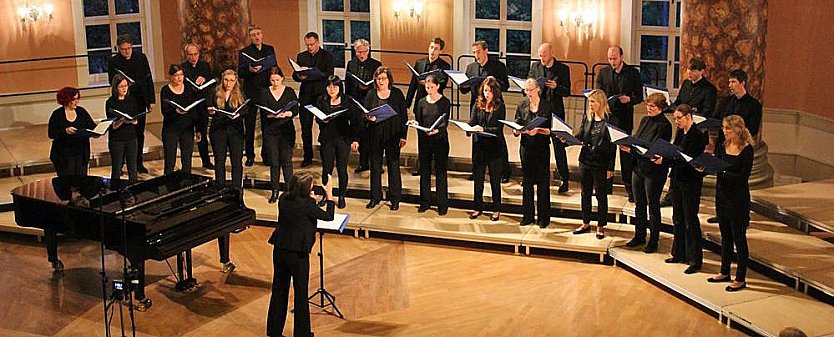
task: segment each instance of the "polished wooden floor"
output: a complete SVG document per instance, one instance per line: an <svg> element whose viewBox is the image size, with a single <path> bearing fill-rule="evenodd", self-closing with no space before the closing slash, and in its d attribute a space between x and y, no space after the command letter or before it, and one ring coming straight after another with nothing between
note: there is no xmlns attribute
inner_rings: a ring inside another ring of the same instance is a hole
<svg viewBox="0 0 834 337"><path fill-rule="evenodd" d="M378 239L359 239L343 235L325 235L326 288L336 296L338 306L346 316L344 320L312 308L312 326L318 336L677 336L734 336L742 333L724 327L716 319L623 269L584 261L518 256L509 254ZM263 336L272 276L271 246L266 243L271 228L254 227L233 236L231 256L239 268L230 275L220 274L216 244L211 243L195 249L195 273L202 286L193 294L172 291L173 277L165 262L148 262L148 295L155 302L150 311L136 314L137 336ZM68 239L61 241L60 255L67 267L63 275L52 275L43 247L27 236L0 235L0 297L5 304L0 314L0 336L104 336L99 269L100 263L98 243ZM105 258L109 275L116 275L121 262L120 255L107 251ZM317 260L311 259L311 292L319 286ZM290 318L284 335L291 335L292 322ZM112 329L119 330L117 316Z"/></svg>

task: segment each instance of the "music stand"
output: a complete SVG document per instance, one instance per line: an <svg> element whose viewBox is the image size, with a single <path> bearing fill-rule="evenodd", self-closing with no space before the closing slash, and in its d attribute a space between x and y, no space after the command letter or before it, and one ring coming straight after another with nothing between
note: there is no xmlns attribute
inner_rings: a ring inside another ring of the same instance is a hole
<svg viewBox="0 0 834 337"><path fill-rule="evenodd" d="M344 316L335 304L335 296L333 295L325 289L324 280L323 253L324 230L335 230L340 233L342 232L350 217L348 214L335 214L333 221L327 221L317 220L317 229L319 233L319 252L318 252L320 272L320 287L313 294L308 297L308 302L313 305L323 310L329 306L333 308L339 318L344 319ZM318 296L320 296L319 301L313 300Z"/></svg>

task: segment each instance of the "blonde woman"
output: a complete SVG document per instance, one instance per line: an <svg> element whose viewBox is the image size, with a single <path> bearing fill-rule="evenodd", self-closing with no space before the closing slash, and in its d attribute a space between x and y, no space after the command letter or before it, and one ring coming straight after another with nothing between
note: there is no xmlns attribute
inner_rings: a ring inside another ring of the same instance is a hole
<svg viewBox="0 0 834 337"><path fill-rule="evenodd" d="M549 104L541 99L541 89L535 78L528 78L525 82L525 97L517 107L515 115L515 122L521 125L525 125L538 117L545 118L546 122L535 128L524 132L513 130L514 137L521 137L519 153L521 160L523 177L522 188L523 217L519 225L524 226L529 225L536 221L533 216L538 213L537 225L545 229L550 222L550 128L552 119ZM536 197L534 202L534 188Z"/></svg>
<svg viewBox="0 0 834 337"><path fill-rule="evenodd" d="M717 174L716 199L716 208L721 236L721 266L720 273L707 279L711 283L731 281L730 271L734 248L736 252L737 267L735 280L724 289L729 292L737 291L746 288L746 273L748 262L748 248L746 236L746 231L749 226L750 194L748 181L752 168L754 156L753 145L754 141L741 116L731 115L723 119L722 131L725 138L723 145L716 148L716 156L731 164L728 168Z"/></svg>
<svg viewBox="0 0 834 337"><path fill-rule="evenodd" d="M589 233L591 228L590 222L592 207L591 195L595 194L597 199L597 219L596 238L601 239L605 237L604 228L607 223L607 196L608 186L607 182L613 175L616 148L611 141L607 128L610 117L610 110L606 100L607 94L598 88L589 95L586 119L583 119L577 138L583 142L579 157L581 192L581 204L583 225L574 230L574 234Z"/></svg>

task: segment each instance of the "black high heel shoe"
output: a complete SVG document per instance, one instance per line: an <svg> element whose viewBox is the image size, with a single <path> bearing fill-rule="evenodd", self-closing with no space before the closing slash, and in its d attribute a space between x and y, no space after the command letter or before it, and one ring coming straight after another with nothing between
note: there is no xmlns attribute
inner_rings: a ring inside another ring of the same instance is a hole
<svg viewBox="0 0 834 337"><path fill-rule="evenodd" d="M379 202L379 201L374 200L370 200L368 204L364 207L366 207L366 209L371 209L375 207L376 207Z"/></svg>
<svg viewBox="0 0 834 337"><path fill-rule="evenodd" d="M340 209L342 209L346 207L346 201L344 196L340 196L339 198L338 196L337 207Z"/></svg>
<svg viewBox="0 0 834 337"><path fill-rule="evenodd" d="M469 218L473 220L478 218L479 216L483 214L483 212L481 211L475 211L469 214Z"/></svg>
<svg viewBox="0 0 834 337"><path fill-rule="evenodd" d="M572 233L575 235L587 233L590 233L591 228L590 224L583 224L583 225L575 229Z"/></svg>
<svg viewBox="0 0 834 337"><path fill-rule="evenodd" d="M276 202L279 194L277 190L273 190L271 195L268 201L269 204L272 204Z"/></svg>

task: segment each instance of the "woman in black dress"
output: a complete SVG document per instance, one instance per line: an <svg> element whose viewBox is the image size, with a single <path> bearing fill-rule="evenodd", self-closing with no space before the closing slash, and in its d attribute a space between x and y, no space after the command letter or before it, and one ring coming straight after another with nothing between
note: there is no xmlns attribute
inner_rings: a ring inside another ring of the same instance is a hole
<svg viewBox="0 0 834 337"><path fill-rule="evenodd" d="M607 127L608 122L611 117L606 94L603 90L596 89L588 96L588 105L586 118L583 118L581 126L576 137L583 143L580 152L579 159L581 191L581 205L583 225L574 230L573 234L589 233L591 228L592 195L596 195L597 205L597 221L596 236L599 240L605 237L604 228L607 224L608 188L608 179L613 176L616 146L612 143Z"/></svg>
<svg viewBox="0 0 834 337"><path fill-rule="evenodd" d="M399 167L400 149L406 145L407 137L407 109L404 96L401 90L393 86L394 81L390 68L383 66L378 68L374 74L376 90L369 91L362 103L368 110L387 104L398 114L380 122L373 116L366 116L366 130L368 134L371 172L370 178L371 198L365 208L373 208L382 201L382 188L381 179L383 154L384 152L388 178L388 198L391 210L398 210L402 190L401 173Z"/></svg>
<svg viewBox="0 0 834 337"><path fill-rule="evenodd" d="M496 221L500 219L501 196L501 181L504 170L504 152L507 146L503 133L503 124L498 121L506 118L506 110L500 87L496 79L490 76L485 79L480 86L477 101L473 106L468 124L472 126L477 130L487 132L496 136L490 137L473 133L473 156L472 160L474 177L474 211L469 215L470 219L476 219L484 212L483 197L485 174L487 167L489 167L490 181L492 196L492 211L491 220Z"/></svg>
<svg viewBox="0 0 834 337"><path fill-rule="evenodd" d="M329 183L329 178L335 166L338 173L339 185L337 207L341 209L346 206L345 195L348 185L349 178L347 168L350 152L357 150L362 121L359 117L356 105L350 103L344 93L343 81L337 75L330 75L326 81L326 87L325 94L317 100L316 107L328 115L336 111L347 110L336 116L325 120L316 118L319 128L318 142L320 143L320 152L322 163L322 179L325 184Z"/></svg>
<svg viewBox="0 0 834 337"><path fill-rule="evenodd" d="M188 107L198 99L191 87L183 85L184 75L182 65L172 64L169 68L170 83L160 89L161 109L163 117L162 138L164 157L164 174L168 174L174 171L176 162L177 147L180 151L181 161L181 170L190 174L192 165L191 161L195 139L195 126L198 122L197 109L193 108L185 111L171 103L173 102L182 107Z"/></svg>
<svg viewBox="0 0 834 337"><path fill-rule="evenodd" d="M420 180L420 205L417 212L422 213L429 209L431 202L431 183L432 161L434 161L438 214L442 216L448 213L448 194L447 167L449 151L449 142L447 130L448 120L451 108L451 102L439 92L440 79L434 75L428 75L425 80L425 88L427 95L418 101L415 105L414 111L415 121L411 122L416 125L428 128L432 126L439 118L443 119L436 128L428 132L418 131L418 153Z"/></svg>
<svg viewBox="0 0 834 337"><path fill-rule="evenodd" d="M517 130L513 130L514 137L522 136L519 148L523 174L522 191L522 197L523 217L519 225L524 226L531 224L535 221L536 208L538 212L537 224L541 228L546 228L550 222L550 130L552 118L547 104L543 104L540 97L541 89L535 78L528 78L525 83L525 97L517 107L515 115L515 123L524 126L537 117L545 118L546 122L537 127L527 131L521 132ZM536 203L534 206L534 188L536 192Z"/></svg>
<svg viewBox="0 0 834 337"><path fill-rule="evenodd" d="M130 183L137 181L137 159L138 145L136 132L135 128L138 123L138 119L129 119L122 114L130 116L135 116L144 111L139 111L139 107L132 95L129 94L129 84L126 78L119 74L113 77L111 89L111 95L106 102L105 109L107 118L115 119L111 127L110 133L108 137L108 146L111 158L111 179L120 179L122 166L126 161L128 173L128 180Z"/></svg>
<svg viewBox="0 0 834 337"><path fill-rule="evenodd" d="M634 237L625 244L628 248L646 244L642 252L649 253L655 253L658 245L661 219L660 206L660 199L663 187L666 181L669 164L663 162L663 158L658 156L647 158L640 154L638 149L620 144L620 150L627 153L638 152L633 155L629 156L632 162L632 190L635 200L635 220L636 224ZM646 98L647 115L642 118L634 136L648 144L654 144L659 138L670 142L672 131L671 124L662 112L667 106L666 97L659 93L655 93ZM648 227L650 234L648 243L646 243L646 231Z"/></svg>
<svg viewBox="0 0 834 337"><path fill-rule="evenodd" d="M307 172L299 176L292 176L285 191L278 200L278 214L277 227L272 234L268 242L273 245L273 276L272 293L268 307L267 336L282 336L288 308L289 288L292 280L294 292L294 304L293 311L294 326L293 336L312 336L311 329L308 297L309 267L309 255L315 242L316 225L318 220L330 221L334 219L335 204L332 200L332 182L324 186L325 195L323 201L326 206L326 210L319 209L312 193L313 176Z"/></svg>
<svg viewBox="0 0 834 337"><path fill-rule="evenodd" d="M730 164L724 171L717 174L716 199L716 208L721 236L721 264L720 273L707 279L711 282L731 282L730 272L732 259L735 251L737 263L736 278L724 290L732 292L746 288L746 274L749 256L746 233L750 220L750 193L748 181L752 170L754 155L753 145L754 141L742 118L737 115L730 115L723 119L722 131L725 139L724 143L716 148L716 157L720 158Z"/></svg>
<svg viewBox="0 0 834 337"><path fill-rule="evenodd" d="M272 193L269 199L269 203L274 203L278 200L279 176L282 170L285 186L293 175L292 160L292 151L294 147L296 134L293 121L294 117L298 115L298 105L291 109L274 114L264 109L260 109L261 118L263 126L262 134L263 138L263 146L265 147L270 166L270 178ZM269 70L270 87L263 89L261 96L261 104L274 111L278 111L291 102L298 100L295 90L283 84L284 74L280 67L276 66Z"/></svg>

